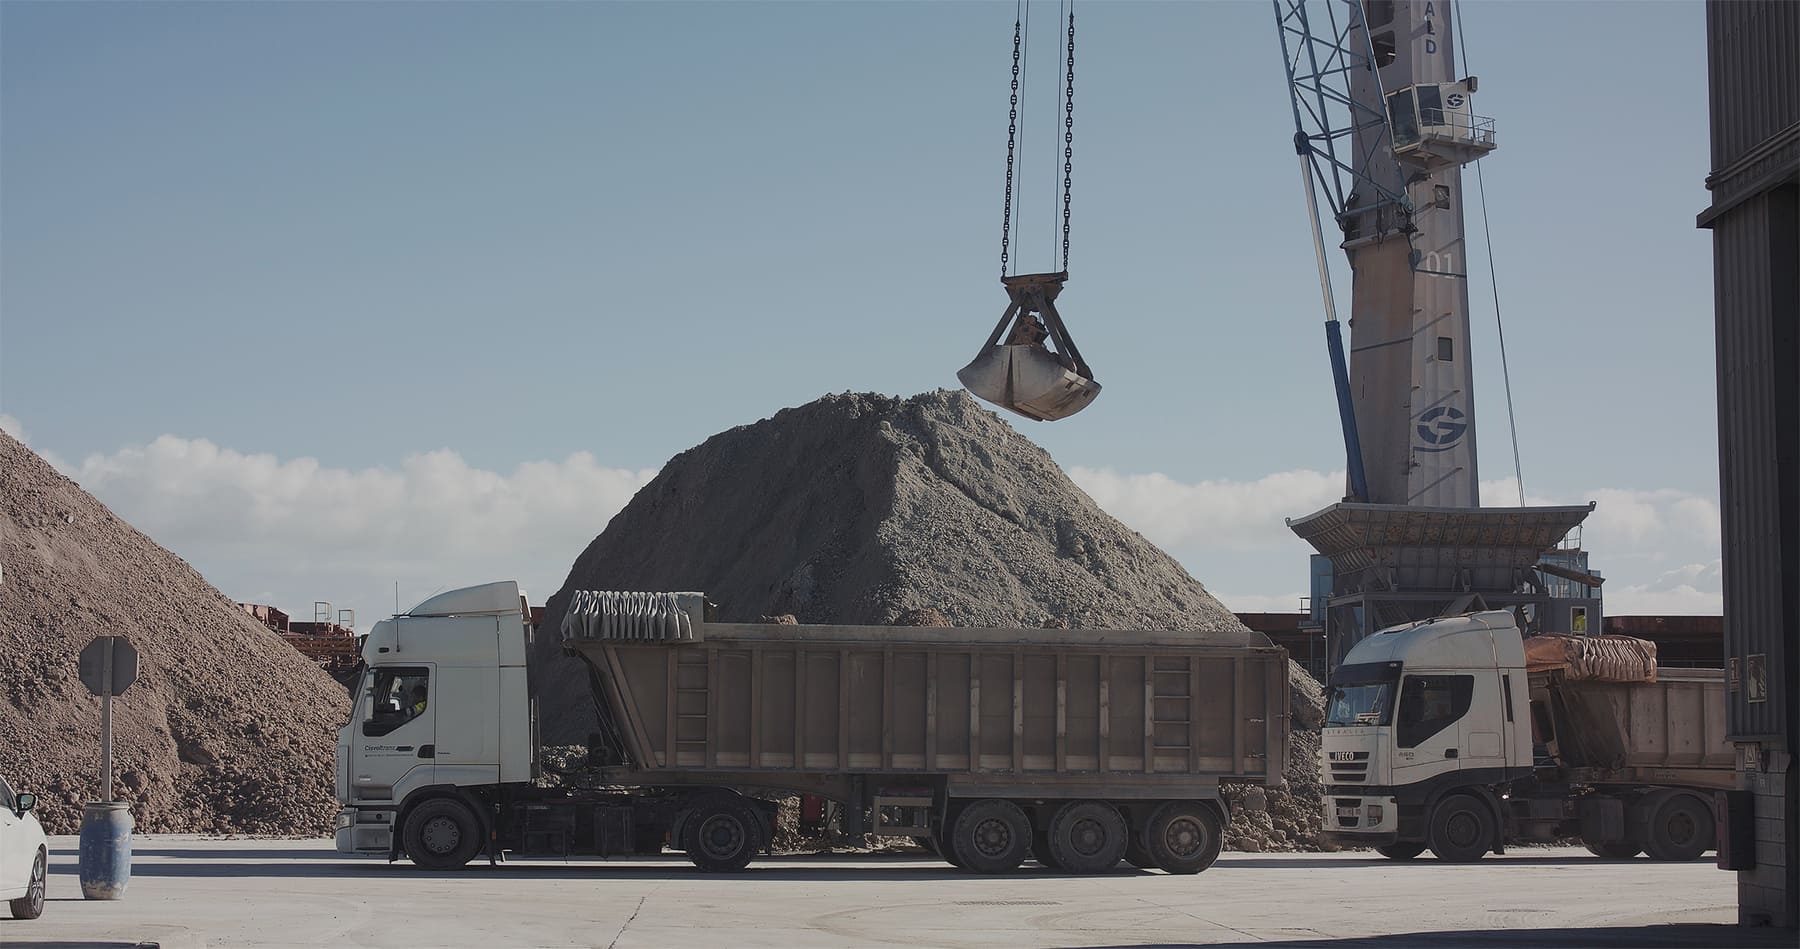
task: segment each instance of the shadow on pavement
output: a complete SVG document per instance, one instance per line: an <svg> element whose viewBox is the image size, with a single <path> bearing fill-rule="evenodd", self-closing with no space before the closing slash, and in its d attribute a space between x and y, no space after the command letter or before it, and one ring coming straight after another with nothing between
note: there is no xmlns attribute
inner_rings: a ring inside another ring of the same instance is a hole
<svg viewBox="0 0 1800 949"><path fill-rule="evenodd" d="M1462 946L1477 949L1583 949L1587 947L1629 947L1635 949L1756 949L1763 947L1792 947L1795 942L1792 930L1741 927L1721 924L1668 924L1642 926L1540 929L1517 929L1404 933L1376 936L1311 939L1274 943L1283 949L1451 949ZM1176 944L1156 944L1093 946L1086 949L1155 949ZM1258 941L1206 943L1211 947L1268 947L1271 943Z"/></svg>

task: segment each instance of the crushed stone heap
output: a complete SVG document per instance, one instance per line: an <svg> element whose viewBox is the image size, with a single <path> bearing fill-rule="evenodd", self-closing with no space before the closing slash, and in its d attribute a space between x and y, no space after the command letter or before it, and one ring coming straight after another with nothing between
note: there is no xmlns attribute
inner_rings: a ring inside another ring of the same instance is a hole
<svg viewBox="0 0 1800 949"><path fill-rule="evenodd" d="M129 802L139 831L319 835L330 833L335 812L332 784L334 733L348 712L344 690L327 674L253 619L179 558L137 531L19 442L0 433L0 676L8 733L0 745L0 770L15 787L39 793L39 815L49 833L75 833L84 802L98 800L100 703L76 679L77 654L96 635L125 635L140 653L140 678L114 702L114 799Z"/></svg>
<svg viewBox="0 0 1800 949"><path fill-rule="evenodd" d="M1169 555L1101 510L1042 450L961 391L938 391L904 399L872 394L835 394L715 436L671 459L578 557L562 589L550 598L533 656L546 743L583 744L596 724L584 668L561 653L556 633L573 590L702 590L718 607L718 621L837 624L1241 630L1240 621ZM1310 847L1316 842L1319 818L1307 825L1282 816L1318 808L1316 777L1310 803L1269 788L1260 826L1234 827L1227 835L1263 849ZM1307 742L1301 727L1318 721L1318 685L1293 665L1296 736L1289 773L1316 771L1317 733Z"/></svg>

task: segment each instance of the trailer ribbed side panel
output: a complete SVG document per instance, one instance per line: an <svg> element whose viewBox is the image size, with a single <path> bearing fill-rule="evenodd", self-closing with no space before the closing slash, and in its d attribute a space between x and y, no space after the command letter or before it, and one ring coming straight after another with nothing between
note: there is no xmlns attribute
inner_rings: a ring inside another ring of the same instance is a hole
<svg viewBox="0 0 1800 949"><path fill-rule="evenodd" d="M700 642L677 643L607 640L566 641L597 668L615 726L642 771L868 773L986 776L1141 776L1278 781L1286 762L1288 683L1285 651L1269 645L1205 645L1192 634L1107 634L1120 642L1084 642L1079 631L968 631L975 641L957 642L953 630L934 630L935 641L908 640L904 630L849 627L774 627L708 624Z"/></svg>

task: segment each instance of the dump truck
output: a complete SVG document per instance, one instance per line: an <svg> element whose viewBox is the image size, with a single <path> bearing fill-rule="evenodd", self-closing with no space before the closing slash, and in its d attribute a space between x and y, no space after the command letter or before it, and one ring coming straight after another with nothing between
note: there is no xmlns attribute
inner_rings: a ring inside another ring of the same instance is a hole
<svg viewBox="0 0 1800 949"><path fill-rule="evenodd" d="M526 659L534 629L516 583L507 581L447 592L374 626L363 644L366 669L336 748L337 848L443 870L510 854L624 856L681 850L704 871L737 871L771 844L776 805L758 794L799 791L833 802L842 833L915 837L957 868L984 873L1012 871L1029 857L1064 872L1101 873L1121 861L1174 873L1197 873L1214 862L1229 815L1219 782L1280 783L1288 744L1287 654L1259 633L731 624L710 621L700 593L576 593L558 631L565 654L584 665L599 719L578 786L550 786L538 733L536 690Z"/></svg>
<svg viewBox="0 0 1800 949"><path fill-rule="evenodd" d="M1355 645L1331 677L1320 764L1326 788L1326 832L1344 844L1371 846L1390 859L1409 860L1429 849L1442 861L1474 861L1513 842L1580 838L1597 857L1628 858L1643 852L1662 860L1692 860L1714 847L1714 792L1735 787L1734 752L1726 740L1724 680L1720 670L1658 668L1651 643L1617 637L1560 637L1545 641L1565 658L1527 662L1527 648L1510 611L1485 611L1389 628Z"/></svg>

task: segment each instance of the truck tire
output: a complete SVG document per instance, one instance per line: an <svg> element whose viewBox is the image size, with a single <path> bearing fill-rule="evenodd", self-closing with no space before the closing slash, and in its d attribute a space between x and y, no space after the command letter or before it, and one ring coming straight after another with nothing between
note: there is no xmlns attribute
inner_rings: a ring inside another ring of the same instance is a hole
<svg viewBox="0 0 1800 949"><path fill-rule="evenodd" d="M1056 860L1050 849L1048 833L1047 829L1034 830L1032 841L1032 855L1045 868L1056 871L1065 870Z"/></svg>
<svg viewBox="0 0 1800 949"><path fill-rule="evenodd" d="M1212 865L1220 854L1223 844L1223 824L1214 809L1198 801L1173 801L1160 806L1151 816L1144 833L1144 846L1154 865L1168 873L1182 875L1199 873Z"/></svg>
<svg viewBox="0 0 1800 949"><path fill-rule="evenodd" d="M1632 859L1642 850L1637 844L1629 841L1607 841L1591 839L1583 837L1583 846L1592 854L1603 859L1616 860Z"/></svg>
<svg viewBox="0 0 1800 949"><path fill-rule="evenodd" d="M683 846L690 860L696 867L709 872L737 872L743 870L758 851L762 849L761 822L747 804L733 797L713 796L697 802L683 824Z"/></svg>
<svg viewBox="0 0 1800 949"><path fill-rule="evenodd" d="M1398 843L1380 846L1374 848L1378 853L1389 859L1397 861L1409 861L1422 854L1427 847L1422 841L1412 843Z"/></svg>
<svg viewBox="0 0 1800 949"><path fill-rule="evenodd" d="M1158 869L1158 865L1144 843L1142 833L1134 832L1130 833L1124 857L1127 863L1136 868L1145 870Z"/></svg>
<svg viewBox="0 0 1800 949"><path fill-rule="evenodd" d="M1464 863L1479 861L1491 850L1495 835L1494 819L1484 803L1465 794L1453 794L1445 797L1437 805L1430 820L1429 848L1441 862Z"/></svg>
<svg viewBox="0 0 1800 949"><path fill-rule="evenodd" d="M403 830L404 851L414 864L424 869L437 870L459 869L480 852L482 844L481 825L476 815L461 801L451 798L435 798L416 805L408 814Z"/></svg>
<svg viewBox="0 0 1800 949"><path fill-rule="evenodd" d="M1088 800L1075 802L1059 808L1049 821L1046 830L1048 850L1056 866L1067 873L1094 874L1109 872L1122 859L1129 840L1129 829L1123 817L1115 807L1105 802Z"/></svg>
<svg viewBox="0 0 1800 949"><path fill-rule="evenodd" d="M1021 809L1011 802L997 799L982 799L967 805L956 818L950 834L951 845L963 868L978 873L1003 873L1018 869L1029 852L1032 832L1030 823Z"/></svg>
<svg viewBox="0 0 1800 949"><path fill-rule="evenodd" d="M1653 814L1644 849L1652 859L1663 861L1690 861L1699 857L1713 847L1714 817L1709 807L1694 796L1686 794L1675 794L1664 801Z"/></svg>

